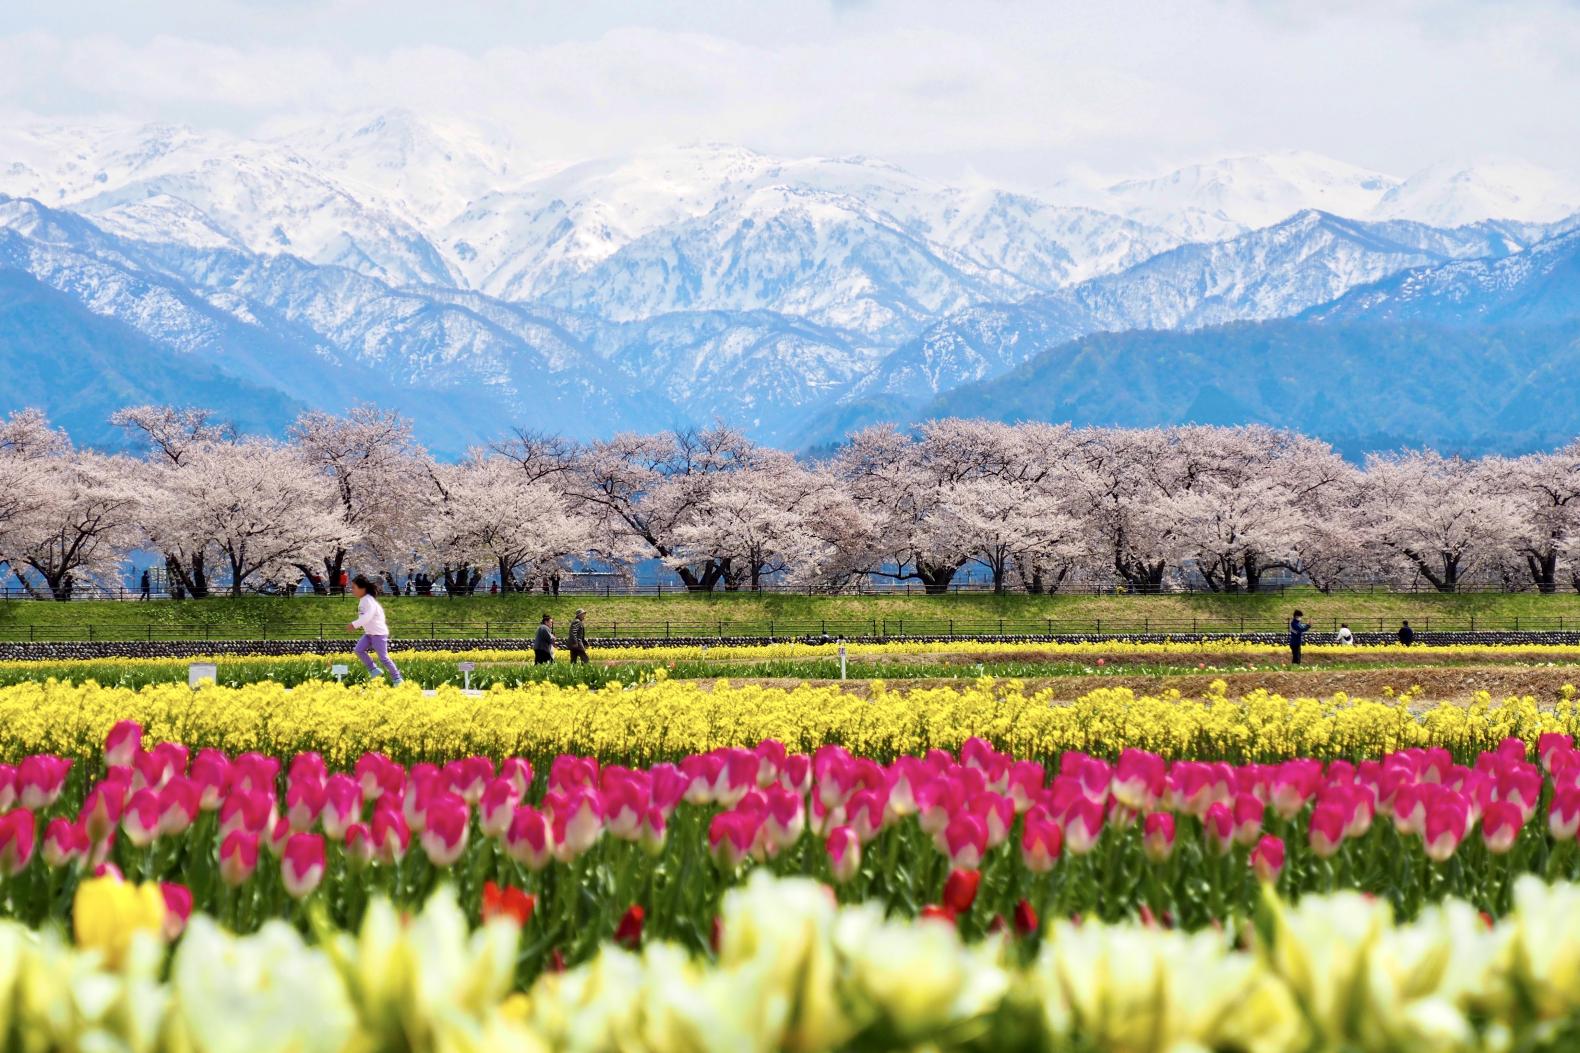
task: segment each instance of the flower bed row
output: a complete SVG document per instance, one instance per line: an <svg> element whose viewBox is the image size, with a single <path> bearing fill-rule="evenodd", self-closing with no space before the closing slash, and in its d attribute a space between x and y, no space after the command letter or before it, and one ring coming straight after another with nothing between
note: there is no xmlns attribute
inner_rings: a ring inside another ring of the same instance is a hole
<svg viewBox="0 0 1580 1053"><path fill-rule="evenodd" d="M631 931L583 965L521 986L512 965L532 936L506 915L472 932L455 900L440 893L406 921L387 900L375 899L356 932L317 926L313 943L278 921L240 938L197 915L172 953L164 950L160 913L135 886L104 879L82 889L80 945L0 922L0 1044L6 1048L328 1053L373 1049L697 1053L886 1049L1071 1051L1133 1053L1216 1049L1269 1053L1573 1049L1580 1032L1580 887L1521 879L1509 915L1490 923L1467 904L1450 900L1398 924L1385 903L1348 893L1308 898L1295 906L1266 895L1253 923L1191 934L1154 924L1064 920L966 942L950 925L892 919L875 903L839 906L814 881L759 876L725 896L713 946L703 954Z"/></svg>
<svg viewBox="0 0 1580 1053"><path fill-rule="evenodd" d="M831 744L796 754L774 739L635 768L562 753L539 771L525 758L473 756L407 766L373 751L338 772L317 752L288 759L145 740L141 726L122 721L92 763L38 753L0 770L0 909L31 924L66 915L83 875L113 873L163 885L171 904L195 905L243 932L314 906L339 926L357 925L372 893L412 906L448 882L479 917L492 889L535 917L531 972L558 958L580 959L634 917L648 917L662 935L702 948L722 895L752 869L818 877L848 900L876 899L898 914L941 914L978 933L998 916L1149 915L1192 929L1249 915L1263 881L1289 896L1354 887L1386 899L1407 916L1450 894L1497 915L1506 910L1515 876L1572 877L1580 860L1580 753L1568 735L1545 734L1532 749L1515 737L1461 765L1446 748L1411 748L1357 763L1299 758L1271 764L1165 760L1156 753L1126 748L1113 763L1080 751L1064 753L1053 770L969 738L957 756L938 749L882 763Z"/></svg>
<svg viewBox="0 0 1580 1053"><path fill-rule="evenodd" d="M857 693L830 686L779 687L674 681L596 688L536 684L470 696L446 687L427 698L415 689L309 684L289 690L267 682L239 688L156 685L137 690L45 681L0 688L0 759L39 752L95 761L107 730L123 718L139 722L156 738L238 754L253 751L280 757L313 750L334 766L350 766L362 752L380 751L405 764L471 755L522 756L541 769L561 753L593 756L606 763L641 765L774 738L798 753L836 742L863 756L884 760L937 748L956 751L967 738L979 736L1019 758L1050 762L1071 749L1112 757L1129 746L1171 757L1261 761L1307 756L1359 760L1410 747L1446 747L1462 762L1512 736L1533 744L1542 733L1577 733L1580 723L1572 697L1547 708L1531 698L1426 706L1407 696L1386 700L1287 698L1263 690L1231 700L1222 687L1197 700L1169 691L1147 696L1124 688L1099 688L1068 704L1013 680L982 679L961 685L898 690L874 680Z"/></svg>

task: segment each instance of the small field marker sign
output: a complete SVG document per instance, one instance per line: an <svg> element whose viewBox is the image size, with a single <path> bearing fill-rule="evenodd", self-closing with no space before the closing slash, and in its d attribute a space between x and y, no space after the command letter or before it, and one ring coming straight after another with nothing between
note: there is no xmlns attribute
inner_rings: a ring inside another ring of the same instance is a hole
<svg viewBox="0 0 1580 1053"><path fill-rule="evenodd" d="M189 687L193 689L197 688L205 681L217 684L217 666L213 663L190 663L189 668Z"/></svg>

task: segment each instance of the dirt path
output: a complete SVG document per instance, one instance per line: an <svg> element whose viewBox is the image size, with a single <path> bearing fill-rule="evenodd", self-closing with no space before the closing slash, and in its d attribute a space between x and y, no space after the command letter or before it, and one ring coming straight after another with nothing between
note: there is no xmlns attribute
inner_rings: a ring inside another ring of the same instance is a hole
<svg viewBox="0 0 1580 1053"><path fill-rule="evenodd" d="M1104 687L1127 687L1139 693L1154 694L1173 687L1187 697L1202 697L1215 679L1227 681L1229 697L1239 697L1260 688L1288 697L1328 697L1340 691L1359 698L1383 699L1385 687L1400 693L1418 684L1422 689L1418 697L1423 701L1469 702L1478 691L1485 690L1494 698L1530 695L1543 702L1558 701L1563 685L1580 682L1580 669L1565 667L1464 666L1449 668L1275 671L1161 676L1136 676L1119 674L1023 679L1028 690L1051 689L1057 699L1071 700ZM971 677L891 680L886 682L887 690L906 691L937 687L962 687ZM792 678L730 678L730 683L790 688L803 683L821 686L841 686L838 680L803 680ZM869 682L851 679L843 684L845 690L864 696L870 693Z"/></svg>

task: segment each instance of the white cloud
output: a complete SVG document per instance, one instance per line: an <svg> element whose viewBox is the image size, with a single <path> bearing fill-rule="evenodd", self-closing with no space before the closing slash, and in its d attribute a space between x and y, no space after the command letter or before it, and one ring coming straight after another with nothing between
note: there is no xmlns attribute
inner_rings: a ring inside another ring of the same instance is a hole
<svg viewBox="0 0 1580 1053"><path fill-rule="evenodd" d="M805 1L533 4L487 0L436 5L409 0L219 0L203 5L151 0L85 16L66 6L12 14L13 34L0 37L0 97L14 109L61 114L99 113L245 128L327 111L396 105L507 125L539 158L571 158L691 140L726 140L791 153L868 153L951 176L969 173L1031 185L1080 167L1127 174L1239 150L1302 148L1401 173L1448 156L1512 155L1570 170L1580 169L1580 138L1569 133L1569 115L1580 110L1580 8L1571 3L1390 0L1317 5L1288 2L1082 2L885 0L819 5Z"/></svg>

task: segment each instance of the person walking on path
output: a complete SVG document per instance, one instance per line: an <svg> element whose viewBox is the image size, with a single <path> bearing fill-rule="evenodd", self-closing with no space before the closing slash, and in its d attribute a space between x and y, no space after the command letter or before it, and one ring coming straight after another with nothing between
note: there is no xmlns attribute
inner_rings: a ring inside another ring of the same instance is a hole
<svg viewBox="0 0 1580 1053"><path fill-rule="evenodd" d="M1303 612L1297 608L1294 612L1289 625L1289 645L1291 653L1291 664L1296 665L1301 664L1301 653L1305 634L1310 630L1310 625L1302 621Z"/></svg>
<svg viewBox="0 0 1580 1053"><path fill-rule="evenodd" d="M1346 646L1353 646L1354 642L1353 634L1346 623L1341 623L1335 638L1338 644Z"/></svg>
<svg viewBox="0 0 1580 1053"><path fill-rule="evenodd" d="M542 621L536 631L533 647L534 653L534 664L549 664L553 662L555 641L553 634L553 620L551 614L544 614Z"/></svg>
<svg viewBox="0 0 1580 1053"><path fill-rule="evenodd" d="M1397 633L1397 638L1400 645L1409 646L1413 643L1414 637L1414 633L1408 621L1404 619Z"/></svg>
<svg viewBox="0 0 1580 1053"><path fill-rule="evenodd" d="M141 576L140 583L140 601L149 601L151 598L151 577L149 569L144 569Z"/></svg>
<svg viewBox="0 0 1580 1053"><path fill-rule="evenodd" d="M380 670L369 653L376 655L379 663L388 674L390 685L397 686L403 682L403 675L387 654L389 633L384 610L376 598L379 591L377 583L360 573L350 583L351 590L358 598L358 618L347 626L348 631L363 633L353 649L372 677L380 676Z"/></svg>
<svg viewBox="0 0 1580 1053"><path fill-rule="evenodd" d="M571 664L591 664L588 652L585 622L585 609L578 608L569 626L567 640Z"/></svg>

